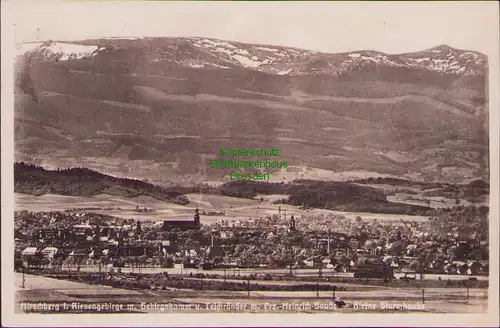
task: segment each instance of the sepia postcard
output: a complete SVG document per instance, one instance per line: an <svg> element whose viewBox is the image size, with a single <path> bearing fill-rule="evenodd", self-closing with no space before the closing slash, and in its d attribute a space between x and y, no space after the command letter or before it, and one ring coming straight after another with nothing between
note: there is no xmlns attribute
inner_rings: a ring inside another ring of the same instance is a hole
<svg viewBox="0 0 500 328"><path fill-rule="evenodd" d="M499 4L495 2L207 2L4 1L2 5L2 326L317 326L498 326L499 209Z"/></svg>

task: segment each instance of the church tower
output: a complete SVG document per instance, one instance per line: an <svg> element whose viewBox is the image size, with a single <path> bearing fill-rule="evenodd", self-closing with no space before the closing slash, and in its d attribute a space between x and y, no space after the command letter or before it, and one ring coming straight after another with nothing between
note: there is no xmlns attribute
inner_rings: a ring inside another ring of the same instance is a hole
<svg viewBox="0 0 500 328"><path fill-rule="evenodd" d="M198 208L195 209L194 219L194 223L198 229L200 226L200 217Z"/></svg>
<svg viewBox="0 0 500 328"><path fill-rule="evenodd" d="M289 231L291 232L296 231L295 219L293 215L292 215L290 219L289 226Z"/></svg>

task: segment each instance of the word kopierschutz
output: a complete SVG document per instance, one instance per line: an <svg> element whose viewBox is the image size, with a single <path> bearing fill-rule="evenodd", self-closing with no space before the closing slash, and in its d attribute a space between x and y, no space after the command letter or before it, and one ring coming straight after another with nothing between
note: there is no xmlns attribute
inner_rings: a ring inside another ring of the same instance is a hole
<svg viewBox="0 0 500 328"><path fill-rule="evenodd" d="M245 157L249 156L268 157L266 156L273 157L280 157L280 150L275 148L267 149L262 148L258 149L236 149L220 148L220 157Z"/></svg>

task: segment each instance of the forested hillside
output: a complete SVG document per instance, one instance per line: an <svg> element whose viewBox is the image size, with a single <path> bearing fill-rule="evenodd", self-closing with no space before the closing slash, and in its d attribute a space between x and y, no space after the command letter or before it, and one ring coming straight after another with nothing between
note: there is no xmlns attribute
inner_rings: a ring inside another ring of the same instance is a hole
<svg viewBox="0 0 500 328"><path fill-rule="evenodd" d="M37 195L50 194L57 194L73 196L91 196L99 194L107 194L128 197L134 197L142 195L149 196L161 200L184 205L189 203L188 198L180 192L172 188L167 188L151 184L143 181L125 178L119 178L107 175L85 168L74 168L62 170L47 170L42 167L22 162L14 165L15 192Z"/></svg>

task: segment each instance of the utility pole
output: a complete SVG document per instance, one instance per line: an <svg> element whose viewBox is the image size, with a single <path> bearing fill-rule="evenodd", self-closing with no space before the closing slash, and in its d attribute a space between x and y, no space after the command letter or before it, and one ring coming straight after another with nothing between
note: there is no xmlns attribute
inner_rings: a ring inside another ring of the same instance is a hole
<svg viewBox="0 0 500 328"><path fill-rule="evenodd" d="M423 262L423 258L421 258L420 261L420 280L423 280L424 278L424 271Z"/></svg>
<svg viewBox="0 0 500 328"><path fill-rule="evenodd" d="M329 256L330 254L330 237L331 231L329 228L328 233L328 237L327 252Z"/></svg>
<svg viewBox="0 0 500 328"><path fill-rule="evenodd" d="M23 265L22 270L22 287L24 290L25 286L25 270Z"/></svg>
<svg viewBox="0 0 500 328"><path fill-rule="evenodd" d="M98 261L99 267L99 274L101 282L101 284L104 284L104 275L102 269L102 265L100 257L99 259L99 263Z"/></svg>
<svg viewBox="0 0 500 328"><path fill-rule="evenodd" d="M290 276L293 276L293 265L295 261L295 253L294 249L292 245L289 246L290 253L291 257L290 255L289 270Z"/></svg>

